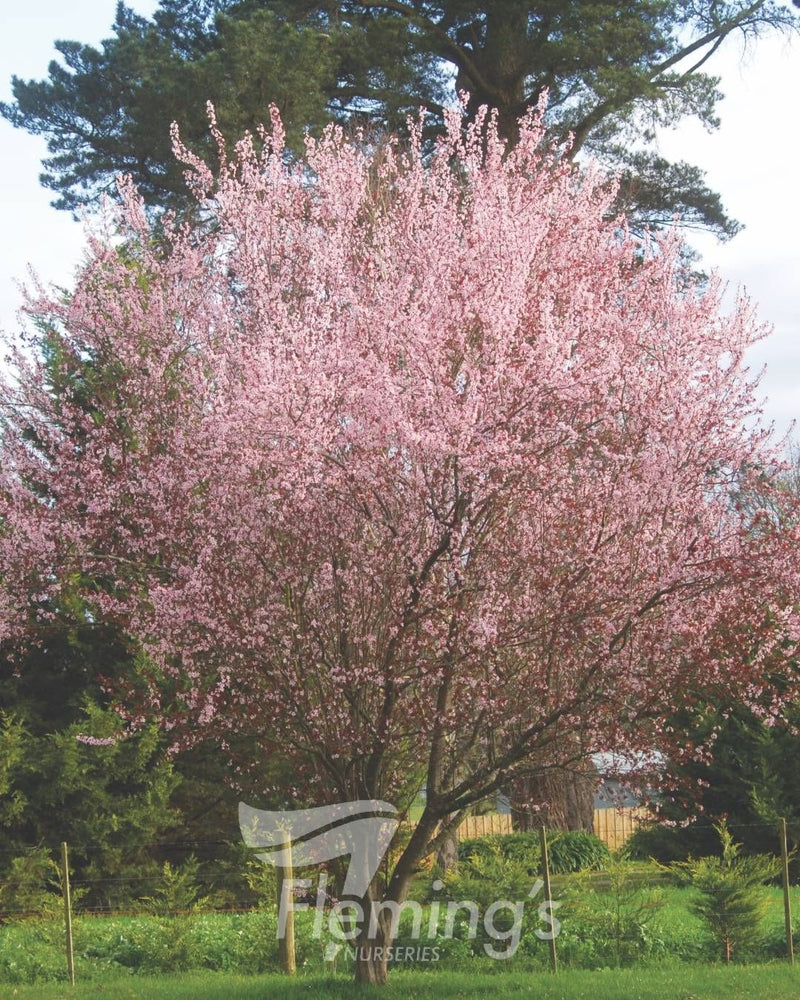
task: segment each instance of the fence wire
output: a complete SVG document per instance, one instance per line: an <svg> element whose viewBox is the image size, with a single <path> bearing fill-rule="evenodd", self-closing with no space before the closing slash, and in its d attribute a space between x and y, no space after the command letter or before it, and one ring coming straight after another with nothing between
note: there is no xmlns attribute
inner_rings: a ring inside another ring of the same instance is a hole
<svg viewBox="0 0 800 1000"><path fill-rule="evenodd" d="M439 882L436 870L422 869L413 885L410 904L421 906L424 927L435 925L435 945L445 963L485 960L493 929L478 921L476 935L469 937L470 923L457 916L450 939L443 931L448 905L470 899L469 891L478 892L477 907L483 921L496 900L508 902L503 940L519 939L514 961L544 968L558 959L559 967L602 967L662 960L713 961L730 958L780 959L790 956L794 940L789 908L800 906L800 887L782 887L778 861L755 909L749 939L739 925L715 934L703 920L703 908L724 921L732 884L699 879L688 867L619 860L619 854L598 870L551 873L551 907L542 911L543 897L527 901L539 878L541 855L504 857L502 845L508 838L505 820L496 825L502 830L464 844L458 869ZM256 861L244 847L224 840L172 840L145 842L123 849L100 842L70 843L70 878L79 974L86 978L93 963L127 965L131 970L170 971L197 960L202 966L261 971L276 967L275 938L281 889L275 867ZM20 933L35 951L39 936L51 947L63 917L64 876L55 844L0 847L0 984L14 980L5 961ZM293 895L298 911L300 948L314 961L323 961L312 937L320 869L304 869L295 875L309 878L311 886ZM750 830L780 842L773 824L733 824L729 830L735 840ZM537 936L536 913L558 926L554 945ZM329 921L343 867L331 872L333 888L323 902L324 919ZM402 920L397 938L407 944L412 938ZM513 901L525 915L515 932ZM710 824L694 824L693 830L710 834L717 829ZM479 845L490 845L495 854L480 855ZM475 829L493 827L489 819Z"/></svg>

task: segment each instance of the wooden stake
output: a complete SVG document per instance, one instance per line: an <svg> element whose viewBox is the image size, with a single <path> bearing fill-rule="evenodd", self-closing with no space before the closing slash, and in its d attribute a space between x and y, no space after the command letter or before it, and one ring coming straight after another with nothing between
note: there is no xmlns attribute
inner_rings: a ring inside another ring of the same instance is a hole
<svg viewBox="0 0 800 1000"><path fill-rule="evenodd" d="M292 905L287 905L285 917L286 921L283 936L279 937L278 948L279 965L287 975L294 975L296 971L296 960L294 926L294 911ZM293 871L291 841L287 833L282 834L282 851L287 860L286 867L277 867L277 890L279 911L283 899L284 883L290 882L293 878ZM293 893L291 887L287 887L287 904L293 903Z"/></svg>
<svg viewBox="0 0 800 1000"><path fill-rule="evenodd" d="M64 902L67 965L70 984L75 986L75 976L72 923L72 917L67 842L61 842L61 870L62 890Z"/></svg>
<svg viewBox="0 0 800 1000"><path fill-rule="evenodd" d="M786 818L781 818L779 822L782 860L782 875L785 917L785 929L789 964L794 964L794 955L789 875Z"/></svg>
<svg viewBox="0 0 800 1000"><path fill-rule="evenodd" d="M545 900L548 902L552 900L548 852L546 836L546 828L542 827L540 830L542 862L542 871L544 883ZM551 970L555 974L558 970L557 954L555 937L551 928L549 942Z"/></svg>

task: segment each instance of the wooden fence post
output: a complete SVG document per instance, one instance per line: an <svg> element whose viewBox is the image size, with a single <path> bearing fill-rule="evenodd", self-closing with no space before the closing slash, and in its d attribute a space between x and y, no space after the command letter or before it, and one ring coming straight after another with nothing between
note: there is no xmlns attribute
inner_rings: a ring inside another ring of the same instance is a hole
<svg viewBox="0 0 800 1000"><path fill-rule="evenodd" d="M545 901L549 903L552 899L548 852L546 834L546 829L543 825L540 830L543 882L544 880ZM554 974L558 971L557 954L555 936L551 928L549 942L551 969Z"/></svg>
<svg viewBox="0 0 800 1000"><path fill-rule="evenodd" d="M287 899L286 919L283 937L279 937L278 946L279 965L286 974L293 976L296 972L296 960L294 926L294 910L292 905L287 905L293 902L293 887L287 886ZM279 913L283 900L284 884L293 880L293 870L291 840L287 833L282 834L282 852L287 860L285 867L277 866L277 888Z"/></svg>
<svg viewBox="0 0 800 1000"><path fill-rule="evenodd" d="M792 923L790 891L786 819L782 817L779 821L782 862L782 875L785 917L785 929L787 945L788 959L790 964L794 964L793 934Z"/></svg>
<svg viewBox="0 0 800 1000"><path fill-rule="evenodd" d="M66 842L61 843L61 873L62 891L64 902L66 947L67 965L70 984L75 985L74 951L73 946L72 916L68 857L68 847Z"/></svg>

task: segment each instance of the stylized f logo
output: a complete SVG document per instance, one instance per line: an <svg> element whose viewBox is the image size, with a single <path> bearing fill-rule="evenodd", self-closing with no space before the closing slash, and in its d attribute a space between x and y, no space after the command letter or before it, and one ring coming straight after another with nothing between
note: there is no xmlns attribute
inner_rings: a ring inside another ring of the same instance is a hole
<svg viewBox="0 0 800 1000"><path fill-rule="evenodd" d="M252 848L268 848L267 853L257 854L260 859L279 867L312 865L346 855L351 856L342 895L363 898L400 822L394 817L398 811L390 804L380 800L360 800L296 811L262 811L239 802L239 822L245 844Z"/></svg>

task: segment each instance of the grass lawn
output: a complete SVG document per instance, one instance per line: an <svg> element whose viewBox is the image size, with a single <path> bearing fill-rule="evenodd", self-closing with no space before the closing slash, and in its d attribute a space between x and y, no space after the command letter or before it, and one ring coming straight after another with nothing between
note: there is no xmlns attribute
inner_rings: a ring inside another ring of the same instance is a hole
<svg viewBox="0 0 800 1000"><path fill-rule="evenodd" d="M244 977L220 973L195 974L176 976L115 978L72 988L63 984L5 987L4 999L35 1000L96 1000L101 997L110 1000L293 1000L303 998L330 998L334 1000L380 996L388 1000L456 1000L462 998L534 997L538 1000L753 1000L796 1000L800 994L800 966L777 965L717 967L684 965L636 970L569 971L555 976L544 974L506 973L476 975L442 972L394 972L387 987L375 990L358 989L345 977L298 976L293 982L276 975Z"/></svg>

